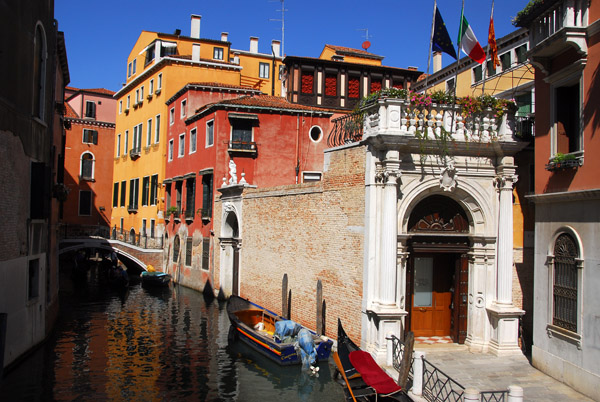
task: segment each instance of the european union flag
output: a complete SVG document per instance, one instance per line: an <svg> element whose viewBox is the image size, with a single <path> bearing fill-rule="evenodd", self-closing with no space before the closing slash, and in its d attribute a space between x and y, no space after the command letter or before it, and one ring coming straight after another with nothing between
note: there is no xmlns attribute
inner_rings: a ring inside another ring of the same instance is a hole
<svg viewBox="0 0 600 402"><path fill-rule="evenodd" d="M441 15L438 8L436 7L433 39L432 46L432 51L444 52L456 59L457 59L457 55L453 44L451 40Z"/></svg>

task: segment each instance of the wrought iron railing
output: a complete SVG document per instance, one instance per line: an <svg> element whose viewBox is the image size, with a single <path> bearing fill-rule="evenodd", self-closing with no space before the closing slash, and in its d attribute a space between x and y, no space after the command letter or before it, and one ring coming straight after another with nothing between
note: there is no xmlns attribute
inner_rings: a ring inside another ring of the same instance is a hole
<svg viewBox="0 0 600 402"><path fill-rule="evenodd" d="M465 389L462 385L434 365L421 356L423 371L422 394L425 399L431 402L444 402L448 401L457 402L462 401ZM404 355L404 343L393 335L388 339L392 340L392 364L395 369L400 372L402 359ZM480 392L480 401L485 402L504 402L508 400L508 390L503 390L499 391L486 391ZM414 364L411 364L411 368L409 372L409 383L414 382ZM414 357L411 363L414 362Z"/></svg>
<svg viewBox="0 0 600 402"><path fill-rule="evenodd" d="M448 401L456 402L461 401L464 393L464 387L430 362L423 358L423 396L429 401L435 402Z"/></svg>
<svg viewBox="0 0 600 402"><path fill-rule="evenodd" d="M532 116L516 116L516 135L520 138L524 140L531 141L535 136L535 118Z"/></svg>
<svg viewBox="0 0 600 402"><path fill-rule="evenodd" d="M507 401L508 393L508 391L484 391L480 392L480 400L483 402L503 402Z"/></svg>
<svg viewBox="0 0 600 402"><path fill-rule="evenodd" d="M357 142L362 139L363 131L364 112L355 112L332 120L333 127L329 134L328 141L328 146L333 147L340 146L349 143Z"/></svg>

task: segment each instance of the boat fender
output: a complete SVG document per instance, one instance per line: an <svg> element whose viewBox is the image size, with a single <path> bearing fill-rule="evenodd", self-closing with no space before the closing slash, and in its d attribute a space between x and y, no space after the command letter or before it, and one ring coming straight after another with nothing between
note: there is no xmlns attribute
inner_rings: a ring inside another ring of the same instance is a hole
<svg viewBox="0 0 600 402"><path fill-rule="evenodd" d="M259 331L263 331L265 327L263 322L261 322L257 323L254 327L254 329Z"/></svg>

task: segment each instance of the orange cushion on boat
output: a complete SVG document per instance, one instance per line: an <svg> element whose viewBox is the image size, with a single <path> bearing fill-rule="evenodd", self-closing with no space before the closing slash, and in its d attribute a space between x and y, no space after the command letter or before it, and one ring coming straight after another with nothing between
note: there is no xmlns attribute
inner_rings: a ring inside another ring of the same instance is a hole
<svg viewBox="0 0 600 402"><path fill-rule="evenodd" d="M352 364L361 375L364 382L368 385L375 389L378 394L389 394L397 392L401 390L401 387L397 385L393 379L377 364L369 353L361 350L357 351L354 351L349 354L349 359Z"/></svg>

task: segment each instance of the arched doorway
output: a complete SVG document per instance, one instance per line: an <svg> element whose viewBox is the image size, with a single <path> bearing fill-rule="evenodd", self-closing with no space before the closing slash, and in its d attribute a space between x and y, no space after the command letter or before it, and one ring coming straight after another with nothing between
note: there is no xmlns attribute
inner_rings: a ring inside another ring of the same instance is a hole
<svg viewBox="0 0 600 402"><path fill-rule="evenodd" d="M416 336L430 337L435 336L450 336L454 342L464 343L467 333L468 258L466 253L470 250L469 231L469 219L463 208L451 198L441 195L431 195L418 203L411 212L407 227L409 236L408 246L410 254L408 265L406 288L408 317L407 328L413 331Z"/></svg>
<svg viewBox="0 0 600 402"><path fill-rule="evenodd" d="M221 266L223 277L223 282L225 290L230 289L232 295L239 295L239 252L241 244L241 240L239 236L239 225L238 218L232 207L228 212L225 218L222 231L223 235L220 239L222 252L221 257ZM231 287L229 289L229 283Z"/></svg>

